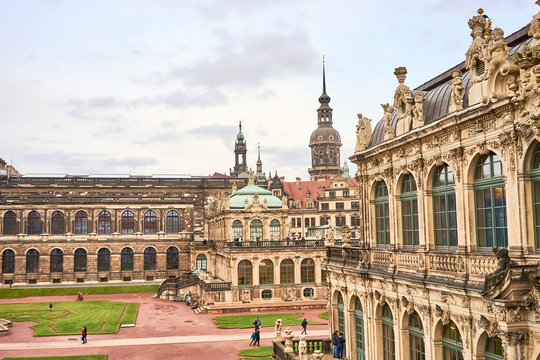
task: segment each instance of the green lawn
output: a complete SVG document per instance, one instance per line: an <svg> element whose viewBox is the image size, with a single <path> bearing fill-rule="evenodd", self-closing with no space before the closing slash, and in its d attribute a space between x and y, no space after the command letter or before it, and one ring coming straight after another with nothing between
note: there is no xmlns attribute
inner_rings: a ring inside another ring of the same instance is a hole
<svg viewBox="0 0 540 360"><path fill-rule="evenodd" d="M323 312L325 313L321 313L320 316L319 314L320 318L327 320L328 320L329 317L328 312Z"/></svg>
<svg viewBox="0 0 540 360"><path fill-rule="evenodd" d="M139 303L125 303L106 301L90 301L74 302L61 302L53 303L53 310L49 311L48 307L49 303L28 303L0 304L0 318L6 318L16 322L25 321L33 321L39 323L31 327L35 330L34 336L65 335L80 334L83 326L86 326L89 334L117 333L121 324L135 324Z"/></svg>
<svg viewBox="0 0 540 360"><path fill-rule="evenodd" d="M255 321L255 317L258 316L262 327L274 327L277 319L282 319L284 326L301 325L303 313L283 313L281 314L270 314L248 315L238 315L214 317L213 320L218 327L219 328L249 328L254 326L251 324ZM310 321L308 323L314 325L319 324L324 324L326 323Z"/></svg>
<svg viewBox="0 0 540 360"><path fill-rule="evenodd" d="M80 356L65 356L43 357L15 357L3 358L3 360L106 360L108 359L108 355L82 355Z"/></svg>
<svg viewBox="0 0 540 360"><path fill-rule="evenodd" d="M270 360L273 352L273 346L260 346L262 347L257 347L241 350L236 353L240 356L242 360Z"/></svg>
<svg viewBox="0 0 540 360"><path fill-rule="evenodd" d="M42 288L12 288L0 289L0 299L15 298L19 298L33 296L44 296L67 295L72 295L76 296L79 291L86 295L89 294L105 294L128 293L153 292L157 292L158 288L158 285L128 285L124 286L103 286L81 287L64 287Z"/></svg>

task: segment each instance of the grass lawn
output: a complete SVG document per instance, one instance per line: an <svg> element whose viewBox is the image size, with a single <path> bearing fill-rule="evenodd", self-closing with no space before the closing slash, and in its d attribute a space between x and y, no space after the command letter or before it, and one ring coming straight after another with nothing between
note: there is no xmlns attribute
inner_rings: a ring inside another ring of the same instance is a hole
<svg viewBox="0 0 540 360"><path fill-rule="evenodd" d="M85 355L83 356L65 356L43 357L15 357L3 358L3 360L106 360L108 359L108 355Z"/></svg>
<svg viewBox="0 0 540 360"><path fill-rule="evenodd" d="M238 315L215 317L212 319L218 327L226 329L231 328L248 328L253 327L252 323L255 321L255 317L258 316L262 327L274 327L277 319L282 319L284 326L301 325L303 320L302 313L282 313L280 314L269 314L247 315ZM309 324L315 325L320 324L324 324L326 323L309 321Z"/></svg>
<svg viewBox="0 0 540 360"><path fill-rule="evenodd" d="M82 327L86 326L89 334L117 333L121 324L135 324L139 303L125 303L106 301L90 301L74 302L61 302L53 303L53 308L50 312L48 308L49 303L28 303L0 304L0 318L6 318L16 322L27 321L33 321L39 323L31 327L35 330L34 336L65 335L70 335L75 334L80 335Z"/></svg>
<svg viewBox="0 0 540 360"><path fill-rule="evenodd" d="M12 288L0 289L0 299L19 298L33 296L44 296L67 295L72 295L76 296L79 291L86 295L89 294L106 294L129 293L152 292L157 292L158 288L158 285L127 285L125 286L103 286L81 287L65 287L43 288Z"/></svg>
<svg viewBox="0 0 540 360"><path fill-rule="evenodd" d="M323 312L325 313L322 313L318 316L323 319L328 320L329 317L328 312Z"/></svg>
<svg viewBox="0 0 540 360"><path fill-rule="evenodd" d="M273 346L260 346L262 347L257 347L241 350L236 353L241 357L242 360L270 360L273 352Z"/></svg>

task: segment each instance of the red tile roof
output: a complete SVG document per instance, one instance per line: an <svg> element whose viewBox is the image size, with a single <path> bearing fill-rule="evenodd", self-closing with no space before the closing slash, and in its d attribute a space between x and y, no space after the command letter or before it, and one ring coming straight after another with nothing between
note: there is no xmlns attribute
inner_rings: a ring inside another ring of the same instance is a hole
<svg viewBox="0 0 540 360"><path fill-rule="evenodd" d="M330 183L328 180L324 182L312 181L284 182L284 190L288 195L290 200L294 201L299 200L301 203L301 209L307 209L307 200L311 199L315 205L313 210L317 210L317 196L321 194L323 190ZM296 210L291 207L291 210ZM307 195L309 189L309 196Z"/></svg>

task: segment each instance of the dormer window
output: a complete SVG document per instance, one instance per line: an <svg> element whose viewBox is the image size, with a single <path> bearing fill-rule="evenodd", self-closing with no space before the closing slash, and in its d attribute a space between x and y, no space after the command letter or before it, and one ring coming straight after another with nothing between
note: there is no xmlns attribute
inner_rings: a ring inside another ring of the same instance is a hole
<svg viewBox="0 0 540 360"><path fill-rule="evenodd" d="M482 60L476 59L476 66L475 64L476 71L476 75L479 76L483 74L484 74L485 70L485 64Z"/></svg>

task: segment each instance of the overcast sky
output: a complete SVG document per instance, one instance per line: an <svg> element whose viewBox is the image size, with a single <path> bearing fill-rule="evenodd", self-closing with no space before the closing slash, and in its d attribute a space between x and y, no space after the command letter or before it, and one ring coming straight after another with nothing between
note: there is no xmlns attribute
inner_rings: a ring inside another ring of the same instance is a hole
<svg viewBox="0 0 540 360"><path fill-rule="evenodd" d="M382 116L381 103L391 102L397 83L393 71L395 67L406 66L408 70L407 85L414 88L462 61L471 41L468 20L480 7L507 36L525 26L538 10L533 0L373 1L256 0L186 1L174 0L122 1L0 0L0 156L23 173L117 174L181 174L204 175L228 171L234 164L233 148L238 123L241 119L248 147L247 163L255 169L257 142L261 144L263 168L293 180L297 176L308 179L307 168L311 165L309 136L316 127L316 111L321 90L321 56L326 55L327 88L334 114L334 127L340 132L343 144L341 155L342 162L353 153L357 112L373 119L372 128Z"/></svg>

